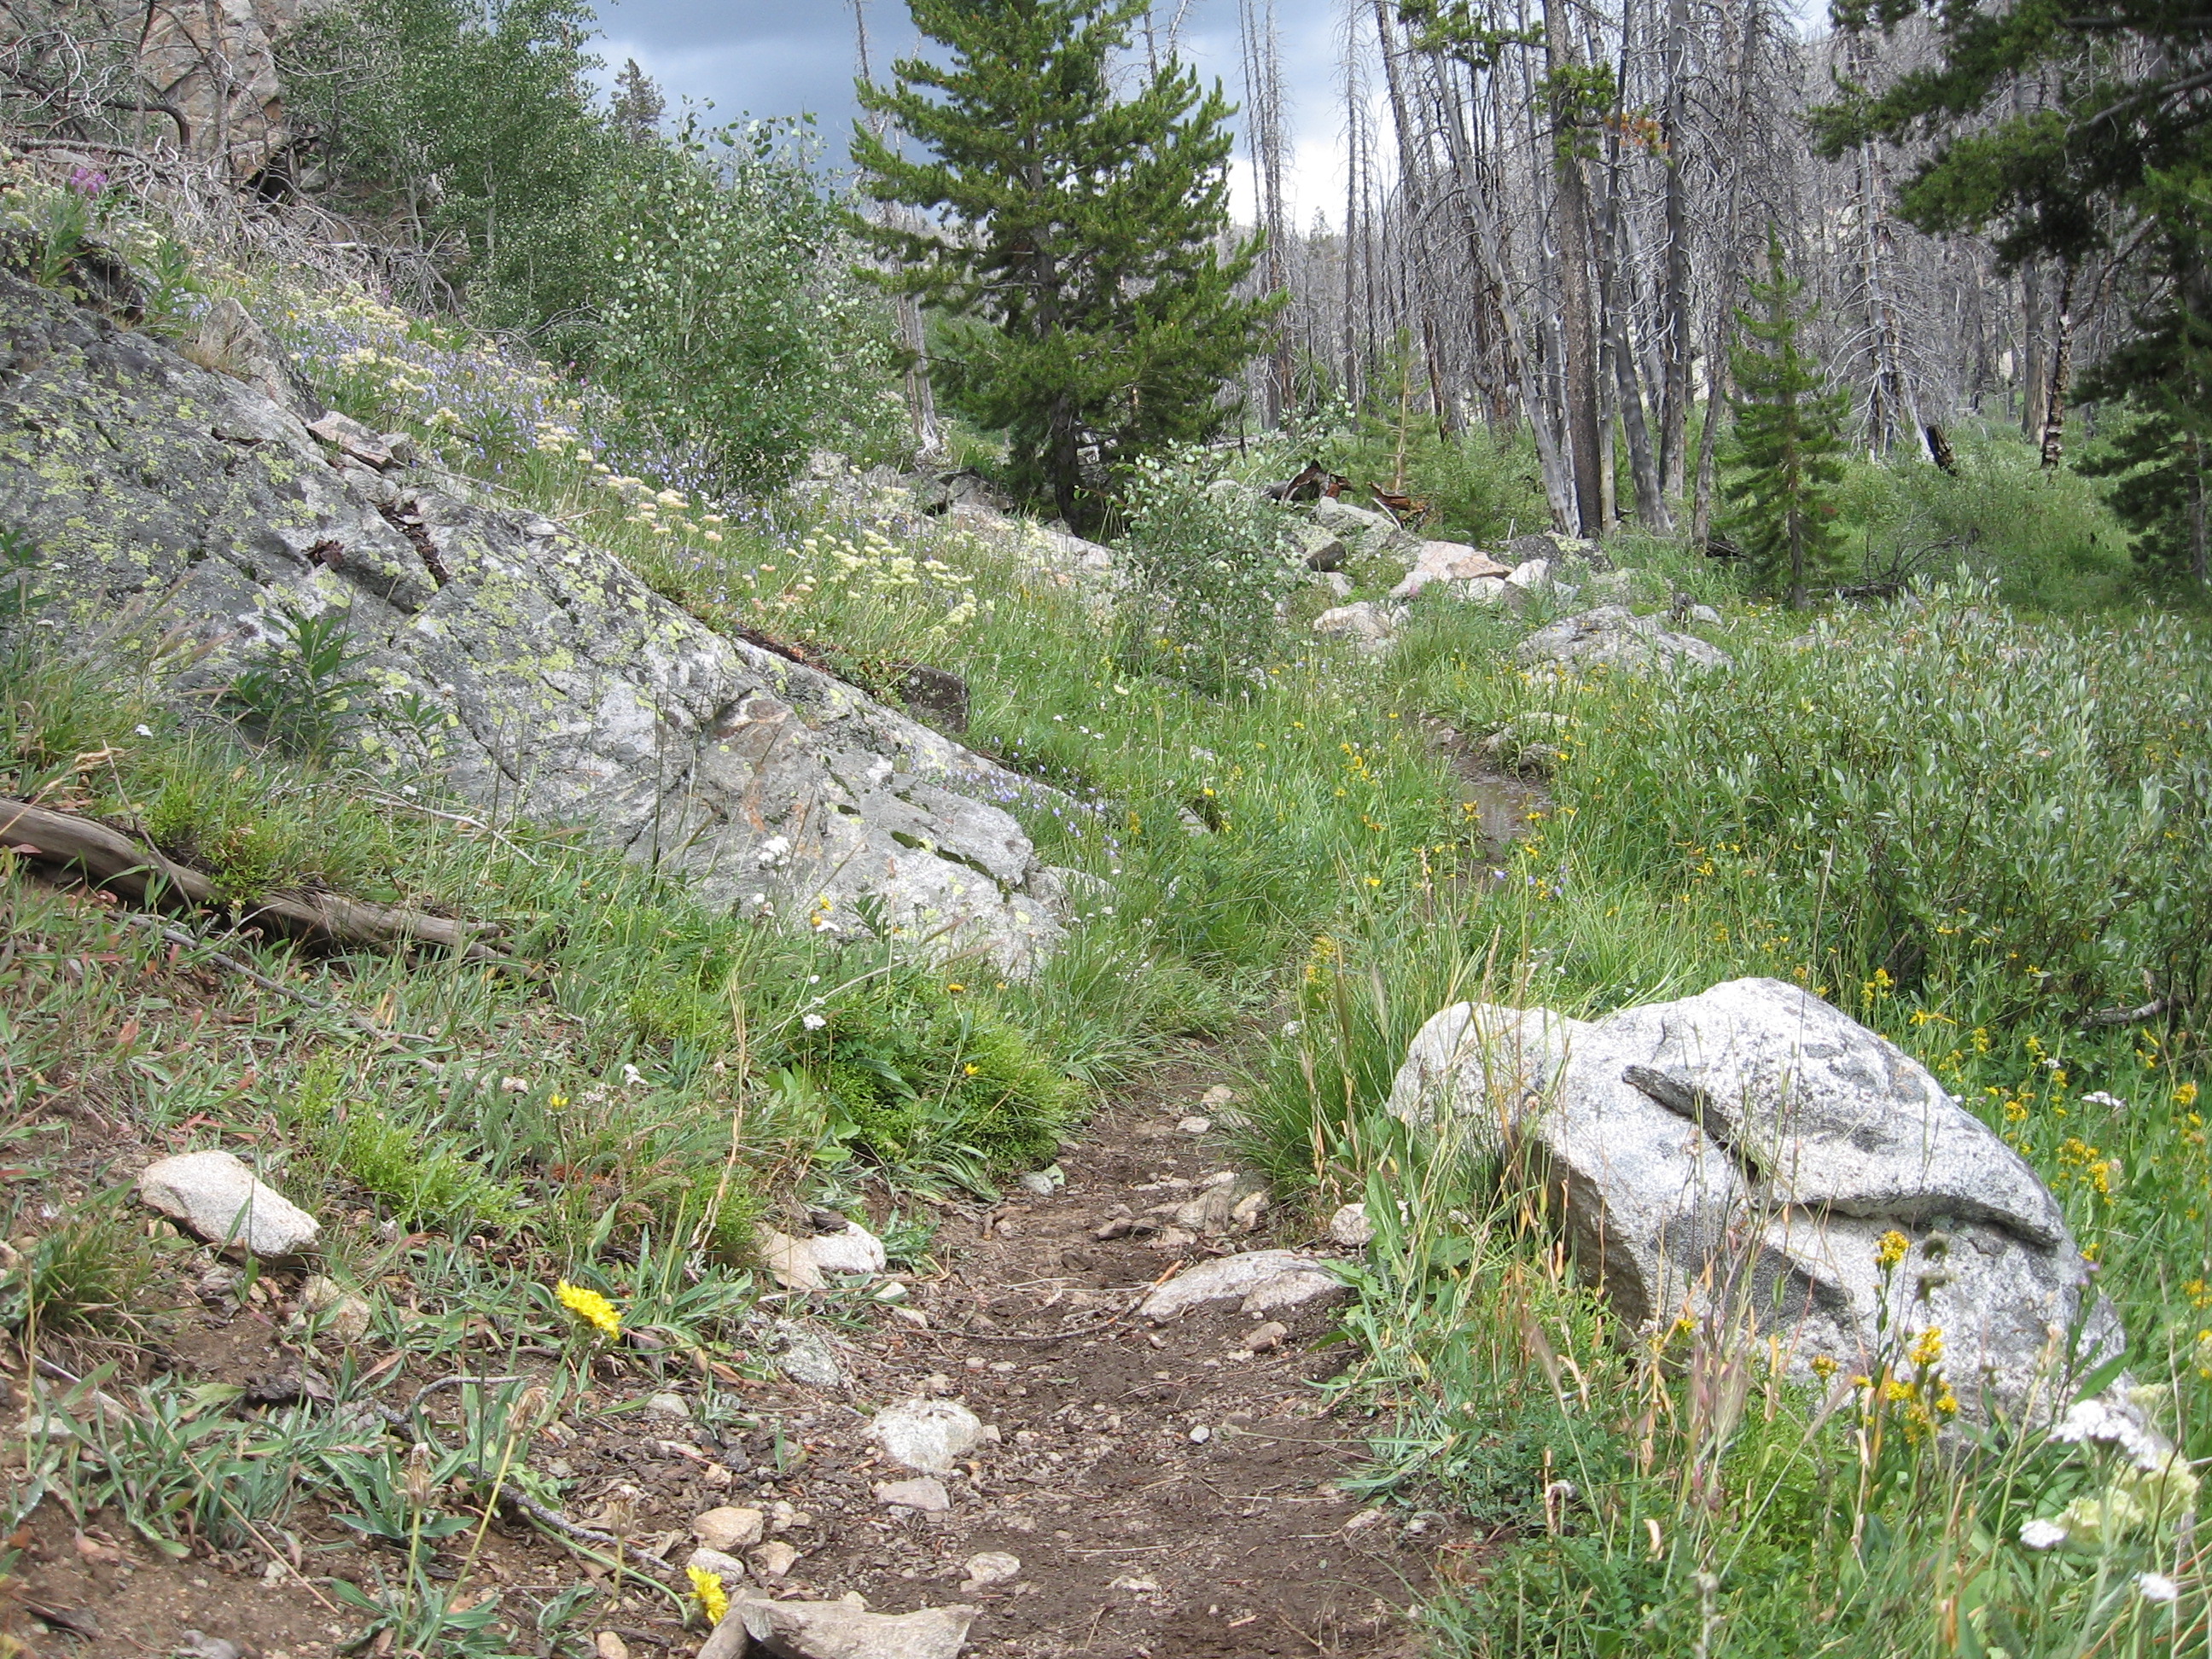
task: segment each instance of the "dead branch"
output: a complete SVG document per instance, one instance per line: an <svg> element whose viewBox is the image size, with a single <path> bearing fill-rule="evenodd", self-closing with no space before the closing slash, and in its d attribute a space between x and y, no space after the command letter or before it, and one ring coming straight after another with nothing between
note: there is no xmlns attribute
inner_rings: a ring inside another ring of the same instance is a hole
<svg viewBox="0 0 2212 1659"><path fill-rule="evenodd" d="M77 875L92 885L159 910L228 910L236 927L258 928L296 941L324 947L364 946L386 951L434 945L470 961L501 962L507 958L478 940L494 929L408 908L378 905L331 893L269 894L232 905L220 899L209 878L103 823L21 801L0 797L0 842L35 862Z"/></svg>

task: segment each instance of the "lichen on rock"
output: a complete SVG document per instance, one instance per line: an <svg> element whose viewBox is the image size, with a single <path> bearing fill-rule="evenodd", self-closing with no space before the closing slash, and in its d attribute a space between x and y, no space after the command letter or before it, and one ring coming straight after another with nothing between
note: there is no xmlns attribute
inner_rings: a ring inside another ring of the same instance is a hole
<svg viewBox="0 0 2212 1659"><path fill-rule="evenodd" d="M1003 971L1026 972L1064 937L1062 893L1008 807L1047 792L823 672L714 631L654 593L614 556L531 510L491 504L472 483L422 465L371 466L341 445L324 445L262 388L210 369L12 276L0 276L0 519L37 542L58 617L118 653L181 630L197 650L168 655L168 691L197 707L279 639L284 614L344 611L362 674L380 690L358 723L371 756L435 766L463 797L547 821L581 823L629 855L679 875L709 904L842 933L874 926L935 950L980 945Z"/></svg>

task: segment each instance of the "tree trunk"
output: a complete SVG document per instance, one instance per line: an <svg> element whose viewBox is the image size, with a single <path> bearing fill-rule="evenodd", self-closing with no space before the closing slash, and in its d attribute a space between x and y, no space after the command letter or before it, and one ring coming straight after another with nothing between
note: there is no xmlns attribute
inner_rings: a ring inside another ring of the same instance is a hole
<svg viewBox="0 0 2212 1659"><path fill-rule="evenodd" d="M2031 259L2021 267L2024 343L2020 367L2022 393L2021 415L2022 436L2039 440L2045 422L2048 379L2044 295L2040 261Z"/></svg>
<svg viewBox="0 0 2212 1659"><path fill-rule="evenodd" d="M1690 306L1691 276L1687 195L1683 151L1687 139L1686 56L1690 28L1688 0L1668 0L1668 31L1664 56L1666 85L1665 147L1665 220L1668 244L1660 342L1662 359L1658 460L1662 491L1679 499L1684 489L1691 343Z"/></svg>
<svg viewBox="0 0 2212 1659"><path fill-rule="evenodd" d="M1601 441L1598 413L1598 366L1590 288L1591 216L1577 136L1555 119L1551 131L1560 215L1559 236L1568 428L1577 495L1577 521L1581 536L1601 535L1607 518L1601 467ZM1579 63L1564 0L1545 0L1547 67L1554 73Z"/></svg>
<svg viewBox="0 0 2212 1659"><path fill-rule="evenodd" d="M2048 383L2044 400L2044 418L2040 435L2040 465L2045 471L2056 471L2063 458L2066 398L2069 390L2074 329L2073 303L2076 275L2075 264L2070 259L2062 264L2060 285L2056 304L2055 332Z"/></svg>
<svg viewBox="0 0 2212 1659"><path fill-rule="evenodd" d="M2185 443L2189 465L2189 514L2191 576L2201 586L2212 585L2212 538L2208 538L2208 509L2202 438L2192 432Z"/></svg>
<svg viewBox="0 0 2212 1659"><path fill-rule="evenodd" d="M1738 149L1731 145L1720 240L1715 254L1712 326L1708 356L1708 386L1692 508L1692 544L1702 550L1710 543L1717 441L1728 379L1728 360L1740 239L1740 222L1745 161ZM1730 72L1734 80L1733 132L1742 135L1748 123L1753 80L1751 71L1759 0L1745 0L1730 54Z"/></svg>
<svg viewBox="0 0 2212 1659"><path fill-rule="evenodd" d="M1619 257L1620 217L1617 167L1607 167L1597 247L1602 310L1618 391L1620 420L1627 441L1638 519L1646 529L1661 535L1671 534L1673 529L1648 428L1643 391L1625 319L1628 310Z"/></svg>

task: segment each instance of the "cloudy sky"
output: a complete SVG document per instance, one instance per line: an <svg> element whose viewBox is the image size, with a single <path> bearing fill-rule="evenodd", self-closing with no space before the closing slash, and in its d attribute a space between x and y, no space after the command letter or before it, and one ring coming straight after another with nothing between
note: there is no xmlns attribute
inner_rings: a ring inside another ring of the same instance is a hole
<svg viewBox="0 0 2212 1659"><path fill-rule="evenodd" d="M659 82L673 107L684 98L712 102L720 118L813 112L838 156L854 114L855 30L853 0L602 0L598 9L605 38L597 48L613 71L633 57ZM1289 118L1295 142L1293 209L1302 223L1339 200L1342 191L1340 0L1277 0ZM1233 100L1241 99L1243 85L1237 0L1187 0L1182 37L1182 53L1207 78L1220 77ZM884 76L891 59L915 45L904 0L863 0L874 72ZM1236 180L1241 217L1249 217L1249 166L1240 145ZM1157 0L1155 25L1163 36L1179 0Z"/></svg>

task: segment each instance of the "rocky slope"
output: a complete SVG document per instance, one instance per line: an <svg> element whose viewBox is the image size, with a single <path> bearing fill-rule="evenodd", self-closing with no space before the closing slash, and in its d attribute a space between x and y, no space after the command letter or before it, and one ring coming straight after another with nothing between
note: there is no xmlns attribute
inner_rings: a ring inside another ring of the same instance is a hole
<svg viewBox="0 0 2212 1659"><path fill-rule="evenodd" d="M1004 969L1021 971L1062 936L1063 891L1006 807L1036 787L830 676L711 630L653 593L612 556L535 512L494 504L486 489L409 460L398 445L303 404L245 329L221 338L222 374L12 276L0 278L0 520L38 547L49 623L118 659L159 650L155 666L180 704L206 709L247 665L283 650L289 617L341 615L375 691L364 720L365 743L386 762L432 765L483 807L588 824L632 855L678 871L708 901L847 930L874 923L921 939L983 946Z"/></svg>

